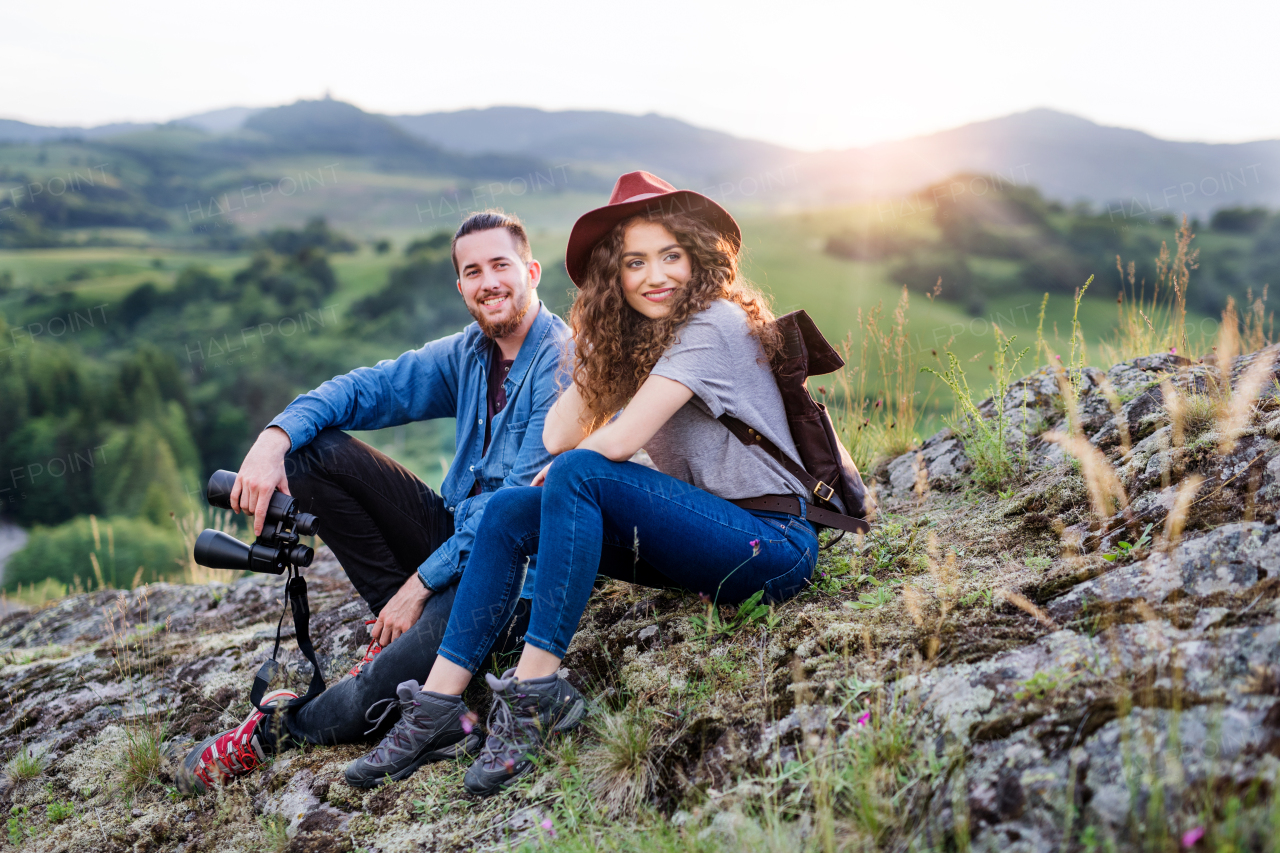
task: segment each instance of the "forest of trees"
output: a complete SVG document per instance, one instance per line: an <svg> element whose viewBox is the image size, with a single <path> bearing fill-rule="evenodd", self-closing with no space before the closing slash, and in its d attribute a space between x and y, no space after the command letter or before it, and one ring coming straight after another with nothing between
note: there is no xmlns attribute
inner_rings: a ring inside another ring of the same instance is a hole
<svg viewBox="0 0 1280 853"><path fill-rule="evenodd" d="M148 579L163 574L180 554L181 541L169 512L181 514L203 503L201 484L217 468L235 468L257 432L296 395L331 377L461 328L471 320L456 292L447 234L412 243L383 286L340 313L330 300L338 286L329 256L357 248L355 243L315 219L299 230L279 229L261 236L247 265L227 278L195 266L182 271L171 289L143 282L116 305L98 305L71 292L27 295L7 320L0 318L0 419L0 514L34 531L29 547L12 559L4 574L6 589L52 577L65 584L94 578L86 555L95 549L87 515L129 524L129 555L116 555L117 576L106 581L127 584L143 559ZM54 319L76 326L76 335L31 337L26 325Z"/></svg>

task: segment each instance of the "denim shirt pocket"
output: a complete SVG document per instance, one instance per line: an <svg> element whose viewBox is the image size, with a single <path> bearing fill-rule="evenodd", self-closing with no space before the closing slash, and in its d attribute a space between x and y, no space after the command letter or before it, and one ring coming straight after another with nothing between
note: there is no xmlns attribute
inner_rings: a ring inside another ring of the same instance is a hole
<svg viewBox="0 0 1280 853"><path fill-rule="evenodd" d="M525 438L531 418L527 418L518 422L509 422L505 426L502 444L501 463L504 469L504 477L515 465Z"/></svg>

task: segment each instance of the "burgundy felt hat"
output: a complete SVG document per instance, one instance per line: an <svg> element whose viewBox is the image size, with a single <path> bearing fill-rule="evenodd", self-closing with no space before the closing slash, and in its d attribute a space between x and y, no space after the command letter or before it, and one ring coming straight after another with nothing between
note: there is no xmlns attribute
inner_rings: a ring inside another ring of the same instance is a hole
<svg viewBox="0 0 1280 853"><path fill-rule="evenodd" d="M645 171L635 171L623 175L616 181L608 205L584 213L575 223L568 242L565 263L569 276L577 286L582 287L592 249L618 223L638 214L650 212L685 213L701 218L728 238L735 251L741 247L741 232L734 218L719 205L702 194L688 190L679 190L667 182Z"/></svg>

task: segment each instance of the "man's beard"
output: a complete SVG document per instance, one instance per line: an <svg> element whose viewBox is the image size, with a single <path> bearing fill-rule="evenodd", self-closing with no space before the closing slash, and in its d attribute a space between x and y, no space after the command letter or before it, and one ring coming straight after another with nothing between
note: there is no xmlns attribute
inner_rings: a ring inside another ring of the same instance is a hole
<svg viewBox="0 0 1280 853"><path fill-rule="evenodd" d="M520 293L513 292L510 297L515 307L513 314L509 319L498 323L491 322L484 314L482 309L478 306L467 305L468 310L478 324L483 334L494 340L507 337L514 333L523 321L531 305L531 288L524 288Z"/></svg>

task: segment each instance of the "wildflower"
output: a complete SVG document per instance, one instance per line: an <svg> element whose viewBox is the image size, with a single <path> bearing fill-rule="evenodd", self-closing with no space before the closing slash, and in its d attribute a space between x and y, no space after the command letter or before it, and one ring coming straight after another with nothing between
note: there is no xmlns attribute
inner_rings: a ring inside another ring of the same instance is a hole
<svg viewBox="0 0 1280 853"><path fill-rule="evenodd" d="M1196 827L1186 832L1182 835L1181 842L1183 848L1190 849L1194 847L1205 835L1205 829L1202 827Z"/></svg>
<svg viewBox="0 0 1280 853"><path fill-rule="evenodd" d="M701 601L704 603L710 604L712 600L710 596L703 592L699 592L698 594Z"/></svg>
<svg viewBox="0 0 1280 853"><path fill-rule="evenodd" d="M752 540L748 543L752 548L752 557L757 556L760 551L760 540L756 539Z"/></svg>
<svg viewBox="0 0 1280 853"><path fill-rule="evenodd" d="M1170 353L1177 355L1177 349L1176 345L1171 347ZM1198 830L1203 834L1203 830L1202 828ZM1193 830L1190 832L1194 832L1197 830ZM1188 835L1190 834L1192 833L1188 833Z"/></svg>
<svg viewBox="0 0 1280 853"><path fill-rule="evenodd" d="M471 734L473 730L478 722L478 716L474 711L470 711L460 716L460 724L466 734Z"/></svg>
<svg viewBox="0 0 1280 853"><path fill-rule="evenodd" d="M552 838L556 837L556 832L554 828L551 819L548 818L543 820L540 825L543 830L547 832Z"/></svg>
<svg viewBox="0 0 1280 853"><path fill-rule="evenodd" d="M868 725L870 721L871 715L869 711L865 712L856 719L856 724L859 726L864 726Z"/></svg>
<svg viewBox="0 0 1280 853"><path fill-rule="evenodd" d="M1060 362L1061 360L1061 356L1057 354L1054 355L1055 359Z"/></svg>

